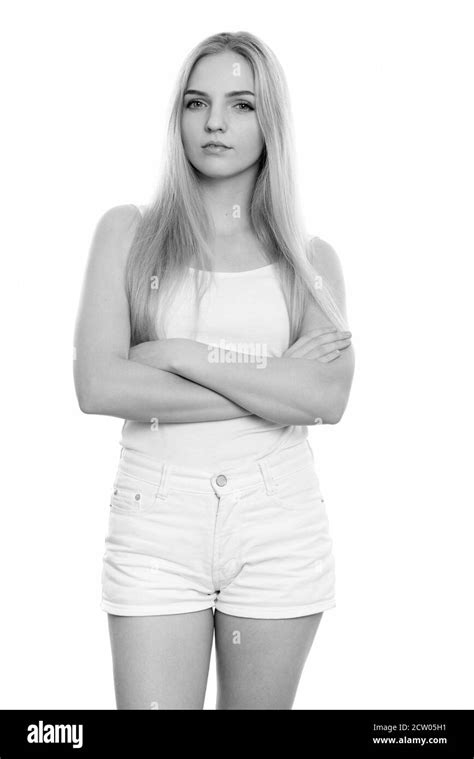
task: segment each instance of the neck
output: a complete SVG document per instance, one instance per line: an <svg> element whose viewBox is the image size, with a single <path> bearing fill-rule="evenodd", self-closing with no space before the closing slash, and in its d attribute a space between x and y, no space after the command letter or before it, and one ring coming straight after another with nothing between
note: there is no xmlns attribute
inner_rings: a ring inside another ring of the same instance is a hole
<svg viewBox="0 0 474 759"><path fill-rule="evenodd" d="M230 237L251 232L252 227L249 209L256 178L257 168L253 166L246 171L234 177L228 178L217 178L201 177L200 182L202 189L202 195L205 206L214 225L214 238Z"/></svg>

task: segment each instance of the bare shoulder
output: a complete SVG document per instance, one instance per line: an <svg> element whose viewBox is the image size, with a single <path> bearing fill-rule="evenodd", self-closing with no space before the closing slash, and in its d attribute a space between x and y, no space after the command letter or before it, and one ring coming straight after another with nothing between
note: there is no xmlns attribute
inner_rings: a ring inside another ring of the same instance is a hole
<svg viewBox="0 0 474 759"><path fill-rule="evenodd" d="M127 256L141 217L140 212L137 207L131 204L124 204L111 207L101 215L96 225L92 249L93 256L118 261L123 264Z"/></svg>
<svg viewBox="0 0 474 759"><path fill-rule="evenodd" d="M312 236L308 244L308 258L313 268L315 276L321 278L323 285L326 285L342 315L347 325L346 295L343 272L340 259L333 246L320 237ZM333 326L327 315L322 309L320 305L311 299L307 304L303 318L301 334L305 334L308 331Z"/></svg>
<svg viewBox="0 0 474 759"><path fill-rule="evenodd" d="M119 236L126 235L133 235L135 233L137 225L141 217L139 209L134 204L124 204L111 207L105 211L99 219L97 226L98 230L103 231L109 235Z"/></svg>
<svg viewBox="0 0 474 759"><path fill-rule="evenodd" d="M344 278L342 265L339 257L334 248L328 242L317 236L313 236L310 241L310 259L318 274L326 279L332 290L344 300L345 292Z"/></svg>

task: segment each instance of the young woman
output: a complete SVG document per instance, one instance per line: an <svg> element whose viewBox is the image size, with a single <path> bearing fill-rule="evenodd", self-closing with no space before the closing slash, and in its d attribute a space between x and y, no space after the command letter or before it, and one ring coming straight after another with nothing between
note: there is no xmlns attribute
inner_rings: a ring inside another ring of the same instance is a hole
<svg viewBox="0 0 474 759"><path fill-rule="evenodd" d="M155 200L147 207L124 205L111 208L99 220L92 244L76 328L75 385L83 412L123 418L120 461L112 492L103 566L101 608L108 613L117 709L203 709L212 643L215 634L218 686L217 709L291 709L304 664L324 611L335 606L334 557L325 506L308 438L308 425L339 422L347 403L354 369L354 355L347 325L343 277L338 257L329 244L304 232L295 198L291 119L284 75L272 51L251 33L220 34L207 38L191 52L179 76L171 114L166 162Z"/></svg>

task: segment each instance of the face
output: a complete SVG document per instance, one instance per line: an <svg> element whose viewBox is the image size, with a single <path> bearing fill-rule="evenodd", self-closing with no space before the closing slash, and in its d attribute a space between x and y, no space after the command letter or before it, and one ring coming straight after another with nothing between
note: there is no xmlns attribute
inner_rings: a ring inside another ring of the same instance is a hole
<svg viewBox="0 0 474 759"><path fill-rule="evenodd" d="M230 50L218 54L208 55L198 61L190 75L184 97L181 125L184 149L189 162L202 174L211 178L220 178L234 176L257 164L262 152L264 141L255 113L256 101L253 73L247 60L242 56ZM211 142L222 142L226 147L204 147Z"/></svg>

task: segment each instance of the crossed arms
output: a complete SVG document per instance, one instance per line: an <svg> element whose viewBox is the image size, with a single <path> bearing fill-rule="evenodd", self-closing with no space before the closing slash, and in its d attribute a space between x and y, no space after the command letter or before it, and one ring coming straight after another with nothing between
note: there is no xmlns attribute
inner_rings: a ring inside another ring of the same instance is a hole
<svg viewBox="0 0 474 759"><path fill-rule="evenodd" d="M128 307L123 278L127 247L133 237L134 209L128 206L118 206L108 211L100 220L92 244L75 332L74 380L80 408L86 413L111 416L143 422L158 418L160 423L175 423L224 420L253 414L277 423L303 425L318 423L337 423L342 416L348 400L354 369L354 353L348 337L336 332L316 309L308 310L303 321L302 337L280 357L266 358L266 366L240 360L241 355L229 351L228 360L215 362L209 360L209 347L204 343L183 338L151 341L129 349L130 331ZM329 278L341 310L345 314L344 286L340 265L334 250L319 240L317 271Z"/></svg>

